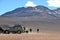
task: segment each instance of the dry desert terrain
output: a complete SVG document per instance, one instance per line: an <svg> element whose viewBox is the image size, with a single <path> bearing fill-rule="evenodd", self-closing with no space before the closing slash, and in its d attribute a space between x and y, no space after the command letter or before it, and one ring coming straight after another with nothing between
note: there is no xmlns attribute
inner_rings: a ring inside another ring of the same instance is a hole
<svg viewBox="0 0 60 40"><path fill-rule="evenodd" d="M51 33L46 33L40 32L42 33L30 33L26 34L28 33L16 34L0 34L0 40L60 40L60 33L56 33L58 32L54 33L49 32Z"/></svg>

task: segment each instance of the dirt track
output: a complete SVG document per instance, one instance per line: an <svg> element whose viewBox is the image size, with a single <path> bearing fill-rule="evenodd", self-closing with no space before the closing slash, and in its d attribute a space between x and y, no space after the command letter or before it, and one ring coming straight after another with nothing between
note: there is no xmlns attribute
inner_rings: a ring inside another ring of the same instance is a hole
<svg viewBox="0 0 60 40"><path fill-rule="evenodd" d="M29 33L27 34L0 34L0 40L60 40L60 33Z"/></svg>

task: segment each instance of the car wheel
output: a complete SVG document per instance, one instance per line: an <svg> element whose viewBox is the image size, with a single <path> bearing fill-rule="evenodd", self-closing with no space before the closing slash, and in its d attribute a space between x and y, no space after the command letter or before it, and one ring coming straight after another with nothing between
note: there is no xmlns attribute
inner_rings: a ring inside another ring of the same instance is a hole
<svg viewBox="0 0 60 40"><path fill-rule="evenodd" d="M21 31L17 31L18 34L21 34Z"/></svg>
<svg viewBox="0 0 60 40"><path fill-rule="evenodd" d="M7 30L4 31L5 34L9 34L10 32Z"/></svg>

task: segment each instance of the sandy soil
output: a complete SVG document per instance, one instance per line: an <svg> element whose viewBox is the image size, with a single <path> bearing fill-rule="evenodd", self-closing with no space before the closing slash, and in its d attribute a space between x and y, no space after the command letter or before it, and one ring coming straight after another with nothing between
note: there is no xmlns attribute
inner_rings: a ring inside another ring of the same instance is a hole
<svg viewBox="0 0 60 40"><path fill-rule="evenodd" d="M22 34L0 34L0 40L60 40L60 33L27 33L29 34L24 33Z"/></svg>

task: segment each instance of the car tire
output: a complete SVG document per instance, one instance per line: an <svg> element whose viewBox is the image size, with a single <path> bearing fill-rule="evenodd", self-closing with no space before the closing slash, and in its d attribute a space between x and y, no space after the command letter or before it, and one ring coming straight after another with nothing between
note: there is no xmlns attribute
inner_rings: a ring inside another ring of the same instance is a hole
<svg viewBox="0 0 60 40"><path fill-rule="evenodd" d="M9 34L10 32L7 30L4 31L5 34Z"/></svg>
<svg viewBox="0 0 60 40"><path fill-rule="evenodd" d="M19 30L16 32L19 34L21 34L21 31Z"/></svg>

